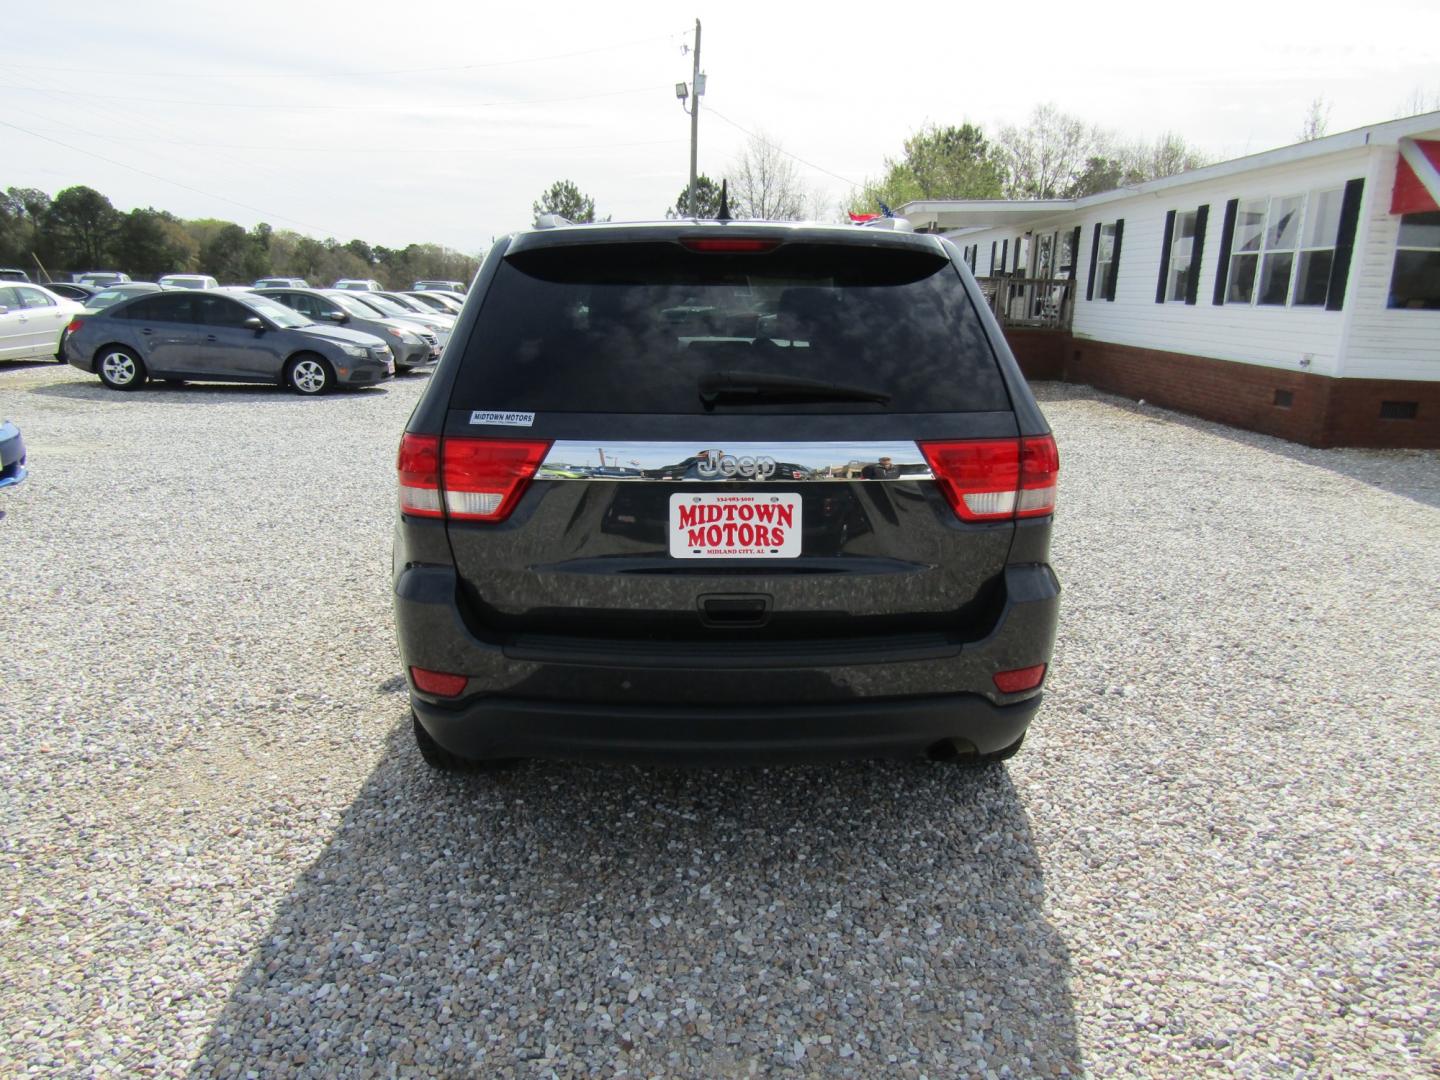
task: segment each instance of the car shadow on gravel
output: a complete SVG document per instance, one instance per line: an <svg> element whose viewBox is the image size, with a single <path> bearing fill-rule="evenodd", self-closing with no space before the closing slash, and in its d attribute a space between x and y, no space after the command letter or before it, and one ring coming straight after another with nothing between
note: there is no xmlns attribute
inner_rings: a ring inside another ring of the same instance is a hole
<svg viewBox="0 0 1440 1080"><path fill-rule="evenodd" d="M19 360L0 360L0 375L12 371L20 371L35 368L61 368L70 366L60 363L51 358L42 357Z"/></svg>
<svg viewBox="0 0 1440 1080"><path fill-rule="evenodd" d="M35 387L29 392L78 400L113 402L244 404L248 405L268 401L298 401L301 396L287 388L269 384L232 384L203 382L167 383L157 380L148 382L139 390L128 392L110 390L97 380L93 382L67 382ZM384 395L389 391L382 385L363 387L341 387L324 396L331 397Z"/></svg>
<svg viewBox="0 0 1440 1080"><path fill-rule="evenodd" d="M829 1076L1062 1075L1080 1073L1067 946L1043 915L1043 879L1024 810L1005 769L869 762L748 770L533 763L504 774L438 775L420 765L407 727L393 739L327 846L287 895L194 1064L194 1075L404 1075L610 1075L725 1076L757 1071Z"/></svg>

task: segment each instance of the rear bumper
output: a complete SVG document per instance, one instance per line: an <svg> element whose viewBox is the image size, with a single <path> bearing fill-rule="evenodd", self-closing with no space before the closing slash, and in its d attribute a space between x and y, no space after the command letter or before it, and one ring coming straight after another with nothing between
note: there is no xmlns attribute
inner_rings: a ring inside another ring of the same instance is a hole
<svg viewBox="0 0 1440 1080"><path fill-rule="evenodd" d="M458 756L480 759L497 757L746 760L809 760L828 757L868 758L918 755L958 743L957 750L990 753L1012 744L1023 735L1040 704L1039 695L1011 705L996 705L976 695L964 694L913 699L858 701L830 705L790 704L760 707L612 706L486 697L456 711L411 696L418 720L436 742Z"/></svg>
<svg viewBox="0 0 1440 1080"><path fill-rule="evenodd" d="M418 719L435 740L451 752L468 757L531 756L883 756L921 752L952 739L988 754L1011 744L1024 732L1039 705L1040 693L1001 695L993 684L994 673L1050 662L1058 616L1059 585L1047 564L1007 566L1004 602L992 627L975 639L933 634L768 645L629 642L519 636L510 640L485 640L468 625L458 602L454 567L437 565L397 566L394 597L401 658L407 674L412 666L469 677L461 697L443 700L409 687Z"/></svg>

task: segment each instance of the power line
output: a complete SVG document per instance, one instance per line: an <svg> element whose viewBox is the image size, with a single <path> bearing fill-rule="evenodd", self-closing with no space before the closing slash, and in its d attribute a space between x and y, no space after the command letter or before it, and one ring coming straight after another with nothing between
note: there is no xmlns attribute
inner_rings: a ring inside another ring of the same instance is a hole
<svg viewBox="0 0 1440 1080"><path fill-rule="evenodd" d="M138 72L132 69L61 68L48 65L32 65L6 64L6 69L95 74L112 74L133 77L153 77L199 79L326 79L367 78L396 75L421 74L485 69L551 61L608 52L675 38L688 33L688 29L672 33L566 53L452 66L393 69L376 71L269 73L165 72Z"/></svg>
<svg viewBox="0 0 1440 1080"><path fill-rule="evenodd" d="M854 181L815 164L792 153L777 144L731 120L718 111L711 105L707 105L708 112L734 128L755 139L779 153L796 161L814 170L839 180L853 187L861 186Z"/></svg>
<svg viewBox="0 0 1440 1080"><path fill-rule="evenodd" d="M190 101L173 98L148 98L105 94L105 100L194 107L252 109L273 111L282 110L360 111L364 112L387 111L416 111L423 107L425 111L448 111L539 104L564 103L636 94L647 94L669 89L672 84L631 89L547 98L505 100L441 105L427 103L349 105L343 104L312 104L288 102L269 104L246 102ZM20 84L0 84L4 88L27 92L93 99L93 92L72 91L37 87Z"/></svg>
<svg viewBox="0 0 1440 1080"><path fill-rule="evenodd" d="M334 236L339 235L339 230L329 229L283 215L273 214L255 206L199 189L164 176L147 171L98 153L80 148L2 119L0 119L0 126L8 127L31 136L98 159L108 163L181 188L206 197L235 205L259 214L264 218L271 218L296 224L308 229Z"/></svg>
<svg viewBox="0 0 1440 1080"><path fill-rule="evenodd" d="M81 134L105 141L124 143L137 143L201 149L212 149L291 154L296 153L359 154L374 156L373 147L347 146L305 146L295 145L277 146L199 142L142 136L122 136L100 133L81 128L26 110L27 114L59 124ZM603 150L681 144L686 140L673 138L663 140L535 146L494 147L490 146L468 147L446 146L443 155L460 154L536 153L562 151Z"/></svg>

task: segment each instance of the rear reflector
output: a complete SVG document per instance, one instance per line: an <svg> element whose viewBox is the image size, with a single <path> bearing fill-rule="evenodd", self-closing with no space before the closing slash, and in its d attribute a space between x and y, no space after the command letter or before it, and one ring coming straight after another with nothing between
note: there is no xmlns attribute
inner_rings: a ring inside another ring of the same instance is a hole
<svg viewBox="0 0 1440 1080"><path fill-rule="evenodd" d="M418 690L440 697L455 697L463 692L468 682L468 676L435 671L412 666L410 670L411 678Z"/></svg>
<svg viewBox="0 0 1440 1080"><path fill-rule="evenodd" d="M781 245L779 239L743 238L705 238L683 239L679 243L688 250L699 253L763 253L772 251Z"/></svg>
<svg viewBox="0 0 1440 1080"><path fill-rule="evenodd" d="M1040 664L1034 666L996 673L993 680L998 690L1003 693L1016 693L1033 689L1041 684L1046 672L1046 664Z"/></svg>
<svg viewBox="0 0 1440 1080"><path fill-rule="evenodd" d="M995 521L1052 514L1054 508L1059 455L1051 435L1018 439L973 440L919 443L941 491L958 516L964 521Z"/></svg>

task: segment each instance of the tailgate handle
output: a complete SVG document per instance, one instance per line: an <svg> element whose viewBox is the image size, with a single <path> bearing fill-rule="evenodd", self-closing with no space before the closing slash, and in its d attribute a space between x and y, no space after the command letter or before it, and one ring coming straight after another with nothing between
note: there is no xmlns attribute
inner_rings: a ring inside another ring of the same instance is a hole
<svg viewBox="0 0 1440 1080"><path fill-rule="evenodd" d="M764 594L707 594L698 597L698 604L704 624L711 627L737 627L746 628L763 626L768 620L771 608L772 598Z"/></svg>

